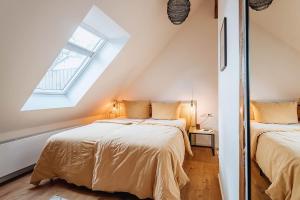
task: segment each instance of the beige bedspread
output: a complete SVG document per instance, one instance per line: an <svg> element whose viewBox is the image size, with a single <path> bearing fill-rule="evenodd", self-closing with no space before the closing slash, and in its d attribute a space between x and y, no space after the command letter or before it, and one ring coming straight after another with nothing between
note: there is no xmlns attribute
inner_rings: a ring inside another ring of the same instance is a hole
<svg viewBox="0 0 300 200"><path fill-rule="evenodd" d="M112 192L128 192L134 194L140 198L169 199L180 199L180 188L184 186L189 180L182 167L184 159L185 149L191 153L186 133L181 123L165 123L155 124L155 121L149 121L145 121L131 124L114 121L107 122L101 121L82 127L60 133L51 137L48 141L38 161L31 178L31 183L38 184L41 180L53 178L57 177L80 186L85 186L94 190L98 190Z"/></svg>
<svg viewBox="0 0 300 200"><path fill-rule="evenodd" d="M253 160L254 158L261 169L271 182L271 184L265 192L274 200L300 200L300 124L290 125L264 124L253 122L251 124L251 155Z"/></svg>

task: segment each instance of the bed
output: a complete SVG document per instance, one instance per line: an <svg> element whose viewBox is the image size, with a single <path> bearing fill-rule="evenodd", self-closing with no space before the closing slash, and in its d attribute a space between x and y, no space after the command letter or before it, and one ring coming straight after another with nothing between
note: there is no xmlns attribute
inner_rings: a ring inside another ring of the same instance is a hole
<svg viewBox="0 0 300 200"><path fill-rule="evenodd" d="M251 121L251 156L256 162L262 171L270 181L272 183L266 191L266 192L271 199L276 200L300 200L300 124L281 125L279 124L265 124Z"/></svg>
<svg viewBox="0 0 300 200"><path fill-rule="evenodd" d="M124 119L116 119L112 120L99 120L89 125L66 131L53 136L48 140L34 169L30 183L37 185L43 180L47 179L58 178L63 179L70 183L80 186L84 186L93 190L112 192L127 192L135 195L140 198L169 199L180 199L180 190L189 180L182 166L186 152L192 155L191 149L186 131L187 125L186 119L170 120L158 120L148 119L144 120Z"/></svg>

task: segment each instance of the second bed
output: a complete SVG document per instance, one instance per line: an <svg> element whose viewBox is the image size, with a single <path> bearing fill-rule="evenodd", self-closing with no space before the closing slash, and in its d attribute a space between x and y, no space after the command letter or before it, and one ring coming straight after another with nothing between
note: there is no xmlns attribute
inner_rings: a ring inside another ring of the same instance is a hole
<svg viewBox="0 0 300 200"><path fill-rule="evenodd" d="M289 200L300 200L300 125L300 124L291 124L287 125L277 124L270 124L258 123L252 120L251 125L251 153L252 159L254 159L262 171L268 178L272 182L266 192L273 200L280 200L284 199Z"/></svg>

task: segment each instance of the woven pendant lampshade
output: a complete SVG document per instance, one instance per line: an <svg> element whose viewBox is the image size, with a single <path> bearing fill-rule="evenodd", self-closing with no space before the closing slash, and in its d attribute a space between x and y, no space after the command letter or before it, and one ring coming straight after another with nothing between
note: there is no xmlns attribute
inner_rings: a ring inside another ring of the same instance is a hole
<svg viewBox="0 0 300 200"><path fill-rule="evenodd" d="M249 0L249 6L253 9L257 11L260 11L265 9L269 7L271 4L273 0Z"/></svg>
<svg viewBox="0 0 300 200"><path fill-rule="evenodd" d="M167 10L168 16L170 20L173 24L178 25L184 22L186 18L187 18L190 11L190 4L189 0L169 0L168 3Z"/></svg>

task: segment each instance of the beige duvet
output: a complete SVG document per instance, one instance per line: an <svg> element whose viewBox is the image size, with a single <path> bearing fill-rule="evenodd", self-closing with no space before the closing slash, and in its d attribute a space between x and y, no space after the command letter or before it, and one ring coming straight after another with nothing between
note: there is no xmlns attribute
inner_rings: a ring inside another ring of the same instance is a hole
<svg viewBox="0 0 300 200"><path fill-rule="evenodd" d="M264 124L253 122L251 124L251 157L254 158L261 169L271 182L271 184L265 192L274 200L300 200L300 124L290 125Z"/></svg>
<svg viewBox="0 0 300 200"><path fill-rule="evenodd" d="M85 186L91 189L112 192L128 192L134 194L140 198L169 199L180 199L180 188L184 186L189 180L182 167L185 151L186 150L191 154L190 145L184 127L184 123L180 121L163 121L149 120L132 122L120 120L110 121L99 121L86 126L66 131L51 137L47 142L33 172L31 179L31 184L38 184L41 180L53 178L57 177L79 186Z"/></svg>

